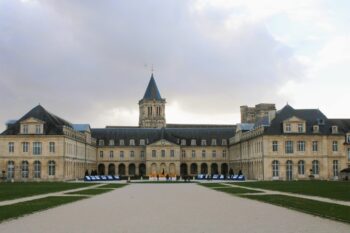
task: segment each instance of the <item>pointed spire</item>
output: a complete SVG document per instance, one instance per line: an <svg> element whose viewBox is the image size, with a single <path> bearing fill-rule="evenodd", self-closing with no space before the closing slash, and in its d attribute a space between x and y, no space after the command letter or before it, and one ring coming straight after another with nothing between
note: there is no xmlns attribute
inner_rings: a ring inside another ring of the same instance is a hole
<svg viewBox="0 0 350 233"><path fill-rule="evenodd" d="M152 71L151 78L148 85L145 93L143 99L152 100L162 100L162 98L159 91L156 83L154 77L154 76Z"/></svg>

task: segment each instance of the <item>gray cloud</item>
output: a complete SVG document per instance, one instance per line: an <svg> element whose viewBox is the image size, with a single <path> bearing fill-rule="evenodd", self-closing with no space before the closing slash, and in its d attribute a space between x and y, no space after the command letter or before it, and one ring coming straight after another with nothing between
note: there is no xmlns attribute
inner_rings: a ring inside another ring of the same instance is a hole
<svg viewBox="0 0 350 233"><path fill-rule="evenodd" d="M41 1L24 3L8 0L0 3L0 71L1 97L0 108L5 109L0 116L1 123L11 118L17 118L40 102L51 111L73 122L88 122L95 126L104 126L101 124L118 124L118 122L96 122L96 115L114 107L122 107L128 109L137 109L137 101L142 97L150 75L149 66L153 63L155 67L155 75L162 94L168 101L177 100L184 110L205 114L212 114L213 109L222 114L239 111L239 104L253 104L263 101L282 103L286 100L275 98L278 87L288 80L298 79L303 76L303 68L295 59L292 49L274 39L262 22L244 22L237 28L227 29L223 26L232 12L215 9L209 9L199 12L193 9L193 1L104 1L100 3L93 1Z"/></svg>

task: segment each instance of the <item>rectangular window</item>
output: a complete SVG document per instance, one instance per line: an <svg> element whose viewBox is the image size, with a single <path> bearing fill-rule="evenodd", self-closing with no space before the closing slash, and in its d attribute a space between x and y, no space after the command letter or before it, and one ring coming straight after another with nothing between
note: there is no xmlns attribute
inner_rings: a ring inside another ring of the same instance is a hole
<svg viewBox="0 0 350 233"><path fill-rule="evenodd" d="M14 142L9 142L8 145L9 153L14 153Z"/></svg>
<svg viewBox="0 0 350 233"><path fill-rule="evenodd" d="M195 150L192 150L192 158L195 158L196 156Z"/></svg>
<svg viewBox="0 0 350 233"><path fill-rule="evenodd" d="M170 152L170 157L175 157L175 152L176 151L172 150Z"/></svg>
<svg viewBox="0 0 350 233"><path fill-rule="evenodd" d="M212 153L212 157L215 158L216 158L216 150L213 150Z"/></svg>
<svg viewBox="0 0 350 233"><path fill-rule="evenodd" d="M99 146L104 146L104 140L99 140Z"/></svg>
<svg viewBox="0 0 350 233"><path fill-rule="evenodd" d="M222 152L223 158L226 158L226 152L227 154L226 150L223 150L223 154Z"/></svg>
<svg viewBox="0 0 350 233"><path fill-rule="evenodd" d="M141 151L141 158L144 158L145 156L145 152L143 151Z"/></svg>
<svg viewBox="0 0 350 233"><path fill-rule="evenodd" d="M55 153L55 142L49 142L49 152L51 153Z"/></svg>
<svg viewBox="0 0 350 233"><path fill-rule="evenodd" d="M206 151L204 150L202 150L202 158L205 158L206 156Z"/></svg>
<svg viewBox="0 0 350 233"><path fill-rule="evenodd" d="M285 153L290 154L294 152L293 147L293 141L286 141L285 144Z"/></svg>
<svg viewBox="0 0 350 233"><path fill-rule="evenodd" d="M41 131L41 127L42 129L41 125L36 125L35 128L36 130L36 134L41 134L42 132Z"/></svg>
<svg viewBox="0 0 350 233"><path fill-rule="evenodd" d="M313 152L317 152L318 150L318 141L313 141L312 144L312 150Z"/></svg>
<svg viewBox="0 0 350 233"><path fill-rule="evenodd" d="M214 146L218 145L217 144L217 140L216 139L212 139L211 145Z"/></svg>
<svg viewBox="0 0 350 233"><path fill-rule="evenodd" d="M332 132L333 134L337 134L338 132L338 126L332 126Z"/></svg>
<svg viewBox="0 0 350 233"><path fill-rule="evenodd" d="M184 150L182 150L182 158L186 158L186 151Z"/></svg>
<svg viewBox="0 0 350 233"><path fill-rule="evenodd" d="M297 144L298 151L303 152L305 151L305 141L298 141Z"/></svg>
<svg viewBox="0 0 350 233"><path fill-rule="evenodd" d="M347 149L348 155L348 161L350 161L350 148Z"/></svg>
<svg viewBox="0 0 350 233"><path fill-rule="evenodd" d="M110 151L110 158L114 158L114 152L112 151Z"/></svg>
<svg viewBox="0 0 350 233"><path fill-rule="evenodd" d="M120 158L124 158L124 151L120 151Z"/></svg>
<svg viewBox="0 0 350 233"><path fill-rule="evenodd" d="M119 144L120 146L124 146L125 144L123 139L120 139Z"/></svg>
<svg viewBox="0 0 350 233"><path fill-rule="evenodd" d="M143 146L145 145L145 140L144 139L140 139L140 145Z"/></svg>
<svg viewBox="0 0 350 233"><path fill-rule="evenodd" d="M110 141L109 139L109 144L110 146L114 146L115 144L114 140L112 138Z"/></svg>
<svg viewBox="0 0 350 233"><path fill-rule="evenodd" d="M333 160L333 175L334 177L338 177L339 173L338 160Z"/></svg>
<svg viewBox="0 0 350 233"><path fill-rule="evenodd" d="M202 140L201 143L202 146L206 146L207 144L206 140Z"/></svg>
<svg viewBox="0 0 350 233"><path fill-rule="evenodd" d="M184 146L186 145L186 140L184 139L181 140L181 145Z"/></svg>
<svg viewBox="0 0 350 233"><path fill-rule="evenodd" d="M315 133L319 133L319 126L318 125L314 125L313 128L313 132Z"/></svg>
<svg viewBox="0 0 350 233"><path fill-rule="evenodd" d="M299 133L303 133L304 131L304 129L303 124L298 124L298 131Z"/></svg>
<svg viewBox="0 0 350 233"><path fill-rule="evenodd" d="M273 152L277 152L278 150L278 141L273 141L272 144L272 148Z"/></svg>
<svg viewBox="0 0 350 233"><path fill-rule="evenodd" d="M226 139L222 139L222 146L226 146L227 144L227 140Z"/></svg>
<svg viewBox="0 0 350 233"><path fill-rule="evenodd" d="M23 125L23 134L28 134L28 125Z"/></svg>
<svg viewBox="0 0 350 233"><path fill-rule="evenodd" d="M192 139L191 142L191 146L196 146L196 139Z"/></svg>
<svg viewBox="0 0 350 233"><path fill-rule="evenodd" d="M156 156L156 150L152 150L152 157L155 158Z"/></svg>
<svg viewBox="0 0 350 233"><path fill-rule="evenodd" d="M136 157L134 155L134 151L131 151L130 153L130 157L132 158Z"/></svg>
<svg viewBox="0 0 350 233"><path fill-rule="evenodd" d="M22 143L23 151L24 152L26 153L29 152L29 142L24 142Z"/></svg>
<svg viewBox="0 0 350 233"><path fill-rule="evenodd" d="M164 158L165 158L165 153L166 155L165 150L162 150L161 153L161 157Z"/></svg>
<svg viewBox="0 0 350 233"><path fill-rule="evenodd" d="M33 142L33 155L41 155L42 151L42 143L40 142Z"/></svg>
<svg viewBox="0 0 350 233"><path fill-rule="evenodd" d="M291 125L292 124L288 123L287 122L286 126L285 130L286 128L286 132L291 132Z"/></svg>
<svg viewBox="0 0 350 233"><path fill-rule="evenodd" d="M333 141L332 146L332 148L333 152L337 152L338 150L338 141Z"/></svg>
<svg viewBox="0 0 350 233"><path fill-rule="evenodd" d="M349 143L350 143L350 133L349 135L348 133L346 142Z"/></svg>
<svg viewBox="0 0 350 233"><path fill-rule="evenodd" d="M103 151L100 151L100 158L103 158Z"/></svg>
<svg viewBox="0 0 350 233"><path fill-rule="evenodd" d="M132 139L130 141L130 146L135 146L135 141L136 140Z"/></svg>

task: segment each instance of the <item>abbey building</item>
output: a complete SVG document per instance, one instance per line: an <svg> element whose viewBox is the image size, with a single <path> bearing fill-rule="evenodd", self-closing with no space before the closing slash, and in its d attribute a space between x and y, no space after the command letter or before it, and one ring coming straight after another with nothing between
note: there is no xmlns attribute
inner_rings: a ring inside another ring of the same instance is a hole
<svg viewBox="0 0 350 233"><path fill-rule="evenodd" d="M90 173L95 171L99 174L118 174L122 176L140 177L155 176L194 176L198 174L225 174L242 172L249 179L264 180L337 179L341 170L350 166L350 119L328 119L319 109L295 109L288 105L277 111L274 104L259 104L254 107L241 106L241 123L228 125L167 124L165 113L166 101L161 95L152 74L144 96L139 102L139 126L132 127L116 126L108 126L104 128L92 128L87 124L73 124L50 112L40 105L35 107L18 120L7 122L7 128L0 136L0 178L19 180L67 180L83 178L85 173Z"/></svg>

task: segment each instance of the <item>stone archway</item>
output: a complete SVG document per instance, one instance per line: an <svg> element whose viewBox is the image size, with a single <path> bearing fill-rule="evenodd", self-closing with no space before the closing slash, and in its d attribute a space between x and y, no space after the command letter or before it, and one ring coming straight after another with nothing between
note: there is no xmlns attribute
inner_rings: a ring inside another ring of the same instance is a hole
<svg viewBox="0 0 350 233"><path fill-rule="evenodd" d="M180 166L180 175L183 176L187 176L188 174L187 164L186 163L182 163Z"/></svg>
<svg viewBox="0 0 350 233"><path fill-rule="evenodd" d="M126 168L125 164L121 163L120 165L119 163L118 170L118 174L121 176L126 175Z"/></svg>
<svg viewBox="0 0 350 233"><path fill-rule="evenodd" d="M193 174L197 174L198 172L198 167L196 163L192 163L190 166L190 173Z"/></svg>
<svg viewBox="0 0 350 233"><path fill-rule="evenodd" d="M166 176L164 175L168 174L166 164L165 163L161 163L160 166L160 170L159 171L160 175Z"/></svg>
<svg viewBox="0 0 350 233"><path fill-rule="evenodd" d="M111 164L108 165L108 175L115 175L115 165L111 163Z"/></svg>
<svg viewBox="0 0 350 233"><path fill-rule="evenodd" d="M131 163L130 165L129 163L129 174L130 176L134 176L136 172L136 168L135 164Z"/></svg>
<svg viewBox="0 0 350 233"><path fill-rule="evenodd" d="M176 175L176 168L174 163L170 163L169 168L169 174L171 177L175 177Z"/></svg>
<svg viewBox="0 0 350 233"><path fill-rule="evenodd" d="M218 174L218 165L216 163L212 163L211 166L211 174Z"/></svg>
<svg viewBox="0 0 350 233"><path fill-rule="evenodd" d="M139 175L141 176L145 176L146 174L146 165L143 163L142 162L139 166Z"/></svg>
<svg viewBox="0 0 350 233"><path fill-rule="evenodd" d="M152 176L156 176L157 174L157 164L156 163L152 163L151 165L151 169L150 174Z"/></svg>
<svg viewBox="0 0 350 233"><path fill-rule="evenodd" d="M201 174L208 174L208 165L206 163L202 163L201 166Z"/></svg>
<svg viewBox="0 0 350 233"><path fill-rule="evenodd" d="M105 175L105 165L103 164L99 164L98 167L98 175Z"/></svg>
<svg viewBox="0 0 350 233"><path fill-rule="evenodd" d="M221 163L221 174L226 175L228 174L228 164L227 163L223 163L222 165Z"/></svg>

